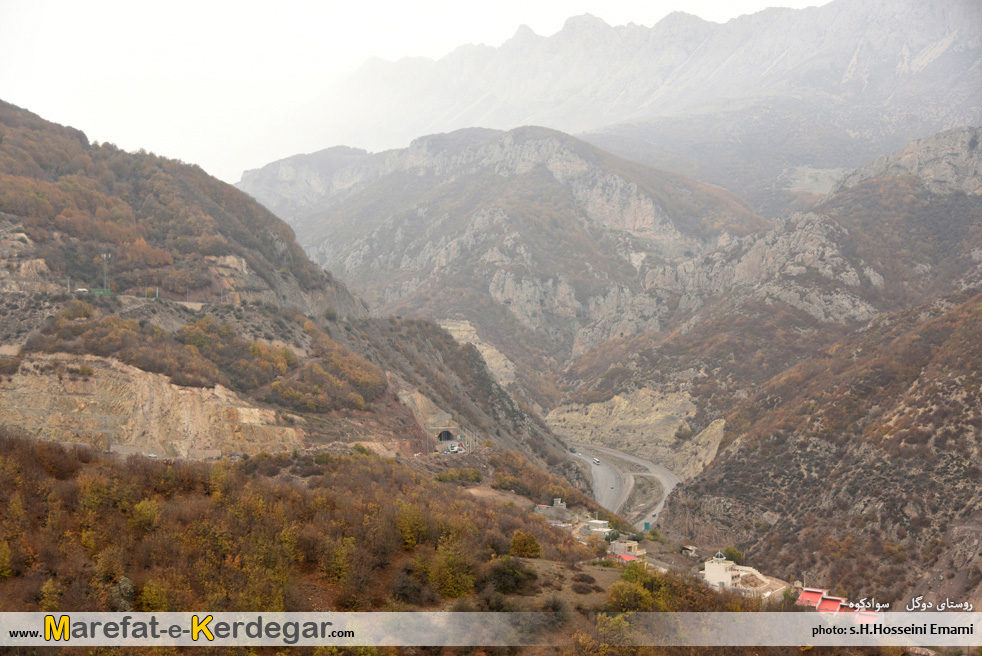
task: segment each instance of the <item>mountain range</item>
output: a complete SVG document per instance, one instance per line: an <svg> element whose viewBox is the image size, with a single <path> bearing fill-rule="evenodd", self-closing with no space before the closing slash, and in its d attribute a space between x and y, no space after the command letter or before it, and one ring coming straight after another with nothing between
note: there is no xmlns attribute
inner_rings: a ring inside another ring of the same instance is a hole
<svg viewBox="0 0 982 656"><path fill-rule="evenodd" d="M840 476L849 491L865 472L898 467L915 477L880 478L867 506L881 506L909 480L931 481L917 458L937 463L937 478L955 484L977 451L971 328L981 274L980 128L956 128L919 140L840 177L830 192L777 219L766 219L728 191L614 156L571 136L539 127L507 131L466 130L416 139L408 149L373 154L343 148L277 162L245 176L240 186L286 217L312 256L347 279L375 312L430 317L477 345L500 381L542 413L553 430L566 438L627 450L664 462L686 481L667 506L661 522L671 534L707 543L738 543L792 579L805 567L845 593L857 595L855 562L805 556L803 538L786 539L809 520L815 534L911 551L928 549L934 540L952 546L938 558L978 567L970 539L952 532L956 517L973 524L974 487L953 501L884 511L864 530L853 531L829 514L807 520L818 509L846 502L818 484L789 498L796 470L811 484ZM913 572L943 571L936 558L901 578L874 557L860 566L895 597L913 588ZM968 577L937 590L968 595L979 583ZM936 410L945 394L961 400L956 408Z"/></svg>
<svg viewBox="0 0 982 656"><path fill-rule="evenodd" d="M54 124L5 102L0 107L0 287L4 300L0 315L0 423L38 438L95 445L101 449L183 457L309 448L332 441L365 441L392 455L428 451L439 428L446 427L474 444L489 440L580 480L579 470L569 467L567 450L539 418L527 413L491 378L477 352L427 321L370 318L364 304L342 283L307 259L287 225L246 195L190 165L143 152L126 153L109 144L91 144L81 131Z"/></svg>
<svg viewBox="0 0 982 656"><path fill-rule="evenodd" d="M659 324L671 310L668 298L654 299L644 292L646 275L652 270L770 226L732 194L671 173L654 170L611 155L570 136L547 129L525 128L510 131L468 130L416 140L409 149L372 155L341 151L345 165L335 169L334 151L279 163L247 176L240 186L281 213L297 230L314 259L354 284L357 292L381 314L411 312L446 322L462 322L479 327L480 333L515 364L527 390L543 386L540 374L564 366L570 358L611 337L622 337Z"/></svg>
<svg viewBox="0 0 982 656"><path fill-rule="evenodd" d="M806 577L845 596L898 600L916 593L982 601L982 495L977 484L982 433L979 333L982 303L982 127L982 22L981 6L971 0L835 0L819 8L763 11L718 25L678 12L651 27L611 27L590 16L575 17L552 38L523 29L499 48L468 45L439 60L372 61L330 94L337 110L311 142L338 145L245 172L236 190L198 168L144 152L128 153L4 103L0 110L0 424L37 438L94 445L102 449L198 458L223 453L293 452L291 473L343 474L344 464L299 452L349 448L405 458L431 449L438 429L523 455L498 458L500 491L575 493L536 464L586 488L587 471L569 456L568 441L618 448L664 464L681 479L657 519L666 536L705 547L739 546L753 566L789 580ZM477 471L448 469L443 482L472 480ZM343 561L348 553L340 532L326 549ZM42 448L27 459L64 459ZM442 528L426 537L440 551ZM372 464L373 477L396 471ZM402 579L420 582L411 565ZM427 459L406 458L424 471Z"/></svg>
<svg viewBox="0 0 982 656"><path fill-rule="evenodd" d="M506 130L525 125L540 125L579 135L611 152L735 190L769 215L779 215L787 205L789 191L823 190L842 169L852 169L911 140L956 126L982 123L982 40L982 9L973 0L900 0L834 0L822 6L798 10L773 8L718 24L676 11L649 28L633 24L613 27L588 14L571 18L557 34L543 38L524 26L500 47L466 45L437 60L411 58L390 62L374 59L325 94L310 144L345 144L374 150L401 147L419 136L478 126Z"/></svg>

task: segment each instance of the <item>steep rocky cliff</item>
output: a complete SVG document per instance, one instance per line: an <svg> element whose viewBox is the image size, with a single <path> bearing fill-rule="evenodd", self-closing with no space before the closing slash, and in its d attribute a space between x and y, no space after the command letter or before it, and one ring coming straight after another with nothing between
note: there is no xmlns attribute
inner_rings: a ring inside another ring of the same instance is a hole
<svg viewBox="0 0 982 656"><path fill-rule="evenodd" d="M673 311L666 299L646 292L645 279L653 270L718 249L770 227L732 195L685 178L623 161L564 134L539 128L523 128L506 133L473 129L418 139L408 149L364 156L346 167L320 166L317 158L292 158L245 176L240 186L271 207L283 207L297 199L309 209L287 216L312 256L350 281L376 312L416 313L445 322L467 322L516 368L520 386L540 403L547 403L548 386L536 379L564 365L572 357L608 339L658 328Z"/></svg>
<svg viewBox="0 0 982 656"><path fill-rule="evenodd" d="M0 379L0 423L39 439L90 444L99 449L127 453L153 454L163 457L197 457L292 450L304 447L304 430L287 422L283 414L274 409L257 407L252 401L220 386L210 389L182 387L172 384L166 376L145 372L112 359L57 354L25 356L17 373Z"/></svg>
<svg viewBox="0 0 982 656"><path fill-rule="evenodd" d="M833 188L831 196L870 179L909 175L917 177L931 193L942 194L959 191L972 195L982 193L982 150L979 146L982 139L982 127L960 127L909 143L903 148L888 155L883 156L843 177Z"/></svg>
<svg viewBox="0 0 982 656"><path fill-rule="evenodd" d="M602 445L636 454L663 465L684 481L700 473L715 457L723 434L724 420L718 419L696 434L686 420L691 420L698 409L688 392L660 393L648 388L641 388L634 391L616 395L606 401L589 404L567 404L553 410L545 418L551 427L561 436L571 441Z"/></svg>

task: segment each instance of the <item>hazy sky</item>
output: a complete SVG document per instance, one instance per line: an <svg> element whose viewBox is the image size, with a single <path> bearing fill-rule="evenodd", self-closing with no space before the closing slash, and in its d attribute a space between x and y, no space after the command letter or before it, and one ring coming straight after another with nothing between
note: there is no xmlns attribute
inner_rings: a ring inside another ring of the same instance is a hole
<svg viewBox="0 0 982 656"><path fill-rule="evenodd" d="M283 129L334 81L353 71L370 55L390 59L408 56L441 57L463 43L502 44L524 23L541 35L555 34L569 17L589 12L615 26L632 22L649 27L671 11L681 10L718 23L771 6L802 7L825 4L828 0L499 0L482 4L447 0L363 0L307 2L98 0L86 1L0 0L0 97L50 120L82 129L91 140L112 142L130 151L140 148L201 165L206 171L233 183L243 171L298 152L309 152L337 144L303 142L299 131Z"/></svg>

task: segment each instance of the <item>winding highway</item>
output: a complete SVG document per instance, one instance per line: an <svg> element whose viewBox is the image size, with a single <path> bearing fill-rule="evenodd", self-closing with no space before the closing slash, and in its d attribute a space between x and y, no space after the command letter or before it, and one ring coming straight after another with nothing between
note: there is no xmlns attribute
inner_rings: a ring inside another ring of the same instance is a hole
<svg viewBox="0 0 982 656"><path fill-rule="evenodd" d="M592 476L595 498L600 505L615 513L620 511L630 496L634 485L634 478L638 476L652 476L660 482L663 490L663 496L651 513L641 518L634 526L642 529L644 521L654 522L663 509L665 500L675 486L681 482L674 473L662 466L639 457L607 447L578 443L569 443L578 450L576 455L589 463ZM649 471L630 473L623 471L610 461L611 457L636 464ZM600 459L600 465L594 464L593 458Z"/></svg>

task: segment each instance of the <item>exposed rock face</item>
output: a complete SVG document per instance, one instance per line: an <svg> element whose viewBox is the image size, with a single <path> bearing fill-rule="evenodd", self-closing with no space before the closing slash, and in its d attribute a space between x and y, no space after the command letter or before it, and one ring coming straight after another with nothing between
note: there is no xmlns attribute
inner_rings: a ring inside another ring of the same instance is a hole
<svg viewBox="0 0 982 656"><path fill-rule="evenodd" d="M363 302L352 295L343 283L325 274L324 283L306 290L288 277L274 278L271 284L251 269L244 258L233 256L210 256L205 258L209 265L209 271L224 283L227 289L233 290L224 295L225 301L235 303L268 303L287 308L296 308L307 314L320 315L326 311L332 311L336 316L355 318L368 317L368 311Z"/></svg>
<svg viewBox="0 0 982 656"><path fill-rule="evenodd" d="M356 284L356 290L379 312L423 311L441 321L467 319L488 342L476 305L491 303L539 341L533 350L554 352L564 360L605 340L659 328L665 308L643 289L643 275L657 263L682 259L721 247L769 226L732 195L685 178L624 162L567 135L540 128L524 128L505 133L488 130L468 130L418 139L407 149L357 157L345 167L318 166L318 159L292 158L246 175L239 185L270 207L305 206L308 210L287 216L313 258ZM497 339L493 345L513 361L526 359ZM289 170L289 184L279 185L279 169ZM296 184L307 184L295 196ZM316 209L310 203L319 194Z"/></svg>
<svg viewBox="0 0 982 656"><path fill-rule="evenodd" d="M821 321L843 322L868 320L877 310L862 298L861 290L870 285L882 284L882 277L870 266L861 262L850 262L842 251L841 243L848 239L848 232L826 216L810 214L794 214L789 220L763 235L747 237L703 257L650 270L645 277L645 289L682 293L681 306L697 307L711 297L727 293L741 293L772 301L781 301L806 312ZM817 286L813 279L818 275L825 283Z"/></svg>
<svg viewBox="0 0 982 656"><path fill-rule="evenodd" d="M277 411L256 408L229 390L219 387L211 389L181 387L171 384L166 376L144 372L116 361L93 356L33 355L24 358L18 373L0 383L0 422L40 439L91 444L97 448L166 456L199 457L202 452L239 453L277 452L302 447L304 431L280 421ZM90 376L72 372L83 367L92 369Z"/></svg>
<svg viewBox="0 0 982 656"><path fill-rule="evenodd" d="M309 155L299 155L276 162L277 166L269 166L243 173L241 185L258 198L264 197L272 201L266 206L278 216L295 216L313 208L324 198L338 195L361 180L348 166L365 158L367 151L339 146ZM274 197L270 194L262 192L278 188L282 192ZM350 171L342 175L334 175L341 170Z"/></svg>
<svg viewBox="0 0 982 656"><path fill-rule="evenodd" d="M109 604L112 609L117 612L131 612L133 609L133 604L135 593L135 586L130 578L123 576L109 589Z"/></svg>
<svg viewBox="0 0 982 656"><path fill-rule="evenodd" d="M506 388L516 381L515 364L496 348L492 345L480 339L474 326L467 321L444 321L440 325L458 341L462 343L471 343L479 350L486 363L489 370L495 377L498 383Z"/></svg>
<svg viewBox="0 0 982 656"><path fill-rule="evenodd" d="M608 401L586 405L576 404L563 405L551 411L545 419L558 434L571 441L601 445L627 451L662 464L682 479L687 480L700 473L714 457L723 435L724 420L720 419L713 422L704 430L693 436L686 422L698 409L686 392L665 394L647 389L642 389L626 394L616 395Z"/></svg>
<svg viewBox="0 0 982 656"><path fill-rule="evenodd" d="M837 183L832 192L836 193L870 179L904 175L915 175L933 192L939 194L961 191L967 194L982 194L982 127L961 127L910 143L898 151L879 158L870 164L848 174Z"/></svg>

